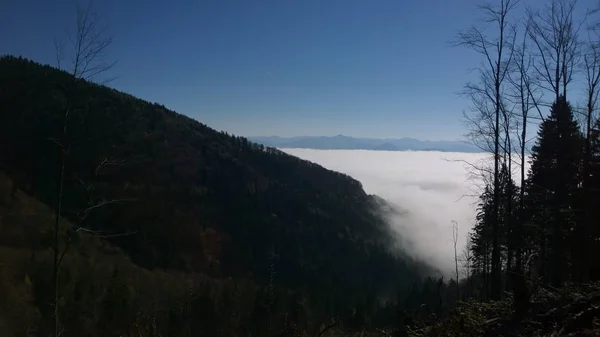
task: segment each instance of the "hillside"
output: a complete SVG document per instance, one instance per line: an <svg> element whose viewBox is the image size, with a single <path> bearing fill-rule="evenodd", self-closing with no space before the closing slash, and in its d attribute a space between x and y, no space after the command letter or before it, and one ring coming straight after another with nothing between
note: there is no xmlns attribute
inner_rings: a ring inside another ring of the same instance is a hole
<svg viewBox="0 0 600 337"><path fill-rule="evenodd" d="M386 249L390 239L374 198L364 192L359 182L347 176L236 136L220 133L190 118L109 88L74 79L64 72L20 58L5 57L0 60L0 167L15 183L16 187L53 208L57 200L61 162L59 143L63 145L66 160L62 215L101 235L103 241L120 248L136 266L149 270L169 270L205 275L215 280L251 280L261 287L274 286L287 296L303 296L311 305L311 314L322 320L351 315L358 325L375 316L382 302L403 297L415 280L430 272L429 267ZM283 314L290 311L281 298L282 308L272 310L270 315ZM67 134L63 137L63 119L68 111Z"/></svg>
<svg viewBox="0 0 600 337"><path fill-rule="evenodd" d="M242 324L247 326L252 317L255 303L260 304L261 296L256 284L246 279L212 279L200 274L181 273L176 271L148 270L137 266L119 249L95 237L83 236L71 245L61 265L60 302L64 336L117 336L128 331L132 336L154 336L158 333L175 336L203 335L222 336L232 335ZM48 304L52 301L51 275L52 261L52 251L46 247L52 236L52 222L55 215L50 208L18 189L7 175L0 171L0 329L2 337L25 336L49 336L51 310ZM61 241L64 247L68 231L74 225L63 219L61 223ZM232 294L244 294L226 303L221 299Z"/></svg>

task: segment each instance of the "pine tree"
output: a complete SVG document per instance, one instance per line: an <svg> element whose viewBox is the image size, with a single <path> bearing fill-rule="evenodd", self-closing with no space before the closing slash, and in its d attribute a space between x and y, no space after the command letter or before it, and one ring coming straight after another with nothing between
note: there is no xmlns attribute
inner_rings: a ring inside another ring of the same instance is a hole
<svg viewBox="0 0 600 337"><path fill-rule="evenodd" d="M491 251L492 243L492 230L491 230L493 206L493 194L491 185L487 185L480 197L480 202L477 208L476 222L471 236L472 242L473 264L475 274L481 277L482 288L479 292L479 296L483 298L489 298L490 292Z"/></svg>
<svg viewBox="0 0 600 337"><path fill-rule="evenodd" d="M551 107L550 116L542 123L538 132L538 139L532 150L532 161L527 186L528 207L531 213L531 219L537 230L537 237L540 275L556 286L561 285L568 274L568 255L573 253L570 248L575 247L576 243L572 243L571 247L567 245L573 226L577 210L576 203L579 186L579 175L581 159L582 139L577 122L575 121L571 106L563 95Z"/></svg>

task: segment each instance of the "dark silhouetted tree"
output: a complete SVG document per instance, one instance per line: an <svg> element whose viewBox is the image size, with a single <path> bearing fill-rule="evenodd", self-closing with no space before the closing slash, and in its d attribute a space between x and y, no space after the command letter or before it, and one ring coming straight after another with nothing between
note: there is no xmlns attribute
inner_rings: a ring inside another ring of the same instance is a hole
<svg viewBox="0 0 600 337"><path fill-rule="evenodd" d="M479 83L468 83L465 87L464 94L470 98L474 108L475 116L466 116L472 127L470 137L473 142L485 150L493 153L494 159L492 194L492 211L490 215L492 235L491 260L491 297L499 300L501 293L501 265L499 213L500 189L500 173L502 142L502 115L505 108L504 83L507 78L514 53L516 31L509 21L509 14L515 7L518 2L510 0L501 0L497 6L487 4L479 6L485 17L486 27L473 27L466 31L459 33L455 45L469 47L483 58L483 65L478 68ZM492 33L489 31L488 26L492 28Z"/></svg>
<svg viewBox="0 0 600 337"><path fill-rule="evenodd" d="M529 210L532 214L532 222L536 225L540 275L558 287L566 280L569 272L568 267L568 256L572 256L570 248L577 245L570 234L576 221L580 166L582 147L582 139L577 122L575 121L571 107L564 96L560 96L558 101L552 105L550 115L541 125L538 134L538 139L532 150L532 162L527 183L527 196Z"/></svg>

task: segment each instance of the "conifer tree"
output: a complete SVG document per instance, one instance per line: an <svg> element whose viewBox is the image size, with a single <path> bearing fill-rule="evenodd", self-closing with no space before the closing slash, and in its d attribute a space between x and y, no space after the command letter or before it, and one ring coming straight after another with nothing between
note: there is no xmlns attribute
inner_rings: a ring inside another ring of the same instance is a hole
<svg viewBox="0 0 600 337"><path fill-rule="evenodd" d="M568 273L567 256L572 253L567 244L576 219L577 209L576 203L579 186L579 175L581 158L582 140L578 125L573 115L572 108L564 96L560 96L558 100L552 105L549 117L542 123L538 132L538 139L532 150L532 161L527 186L528 207L531 213L531 220L536 227L537 237L540 275L556 286L563 284ZM573 248L577 243L571 242Z"/></svg>

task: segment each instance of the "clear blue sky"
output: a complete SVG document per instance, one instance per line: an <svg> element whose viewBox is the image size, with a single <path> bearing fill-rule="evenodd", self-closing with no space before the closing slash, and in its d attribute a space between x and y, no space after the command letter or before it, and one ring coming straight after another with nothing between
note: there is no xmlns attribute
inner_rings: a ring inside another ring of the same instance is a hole
<svg viewBox="0 0 600 337"><path fill-rule="evenodd" d="M118 78L109 85L150 101L157 102L218 129L241 135L344 135L376 137L414 137L422 139L458 139L463 133L461 119L462 110L468 107L468 102L456 95L469 76L468 69L476 65L479 59L472 52L450 47L448 43L458 30L470 26L477 14L477 0L218 0L187 1L95 0L94 8L109 26L115 38L110 55L120 63L113 72ZM76 1L20 0L0 0L0 54L21 55L42 63L54 63L53 36L63 36L65 28L74 26Z"/></svg>

